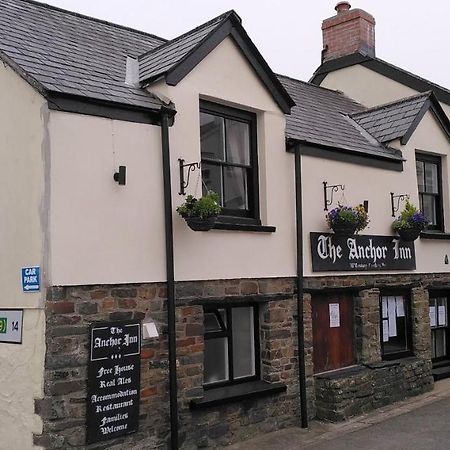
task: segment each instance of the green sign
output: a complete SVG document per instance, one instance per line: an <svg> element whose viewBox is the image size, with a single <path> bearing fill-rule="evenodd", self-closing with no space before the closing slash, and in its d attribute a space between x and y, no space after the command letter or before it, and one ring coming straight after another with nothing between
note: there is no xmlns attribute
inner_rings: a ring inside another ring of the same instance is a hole
<svg viewBox="0 0 450 450"><path fill-rule="evenodd" d="M1 318L0 319L0 333L5 334L7 331L7 318L3 318L5 317Z"/></svg>

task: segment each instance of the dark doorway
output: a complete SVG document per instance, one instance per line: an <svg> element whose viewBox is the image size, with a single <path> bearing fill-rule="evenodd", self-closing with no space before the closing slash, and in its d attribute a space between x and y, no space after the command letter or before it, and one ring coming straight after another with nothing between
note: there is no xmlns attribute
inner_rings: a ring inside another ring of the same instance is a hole
<svg viewBox="0 0 450 450"><path fill-rule="evenodd" d="M349 366L354 363L354 359L353 338L354 334L353 319L353 298L351 294L339 293L334 294L328 294L313 296L312 302L313 348L314 373L318 373Z"/></svg>

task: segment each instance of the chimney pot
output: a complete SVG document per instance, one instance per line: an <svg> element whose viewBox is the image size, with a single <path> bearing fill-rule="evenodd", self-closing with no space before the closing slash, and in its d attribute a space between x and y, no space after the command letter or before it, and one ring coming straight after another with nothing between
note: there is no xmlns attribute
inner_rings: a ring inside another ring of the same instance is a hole
<svg viewBox="0 0 450 450"><path fill-rule="evenodd" d="M350 10L351 6L351 4L350 3L346 1L341 1L343 2L339 2L335 7L335 11L336 10L338 14L342 13L342 12Z"/></svg>

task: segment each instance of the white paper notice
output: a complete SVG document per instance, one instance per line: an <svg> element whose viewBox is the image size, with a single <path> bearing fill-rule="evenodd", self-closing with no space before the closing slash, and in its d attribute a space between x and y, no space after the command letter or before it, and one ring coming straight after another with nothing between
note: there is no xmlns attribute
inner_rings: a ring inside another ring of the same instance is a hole
<svg viewBox="0 0 450 450"><path fill-rule="evenodd" d="M397 317L403 317L405 316L404 305L404 301L403 297L396 297L397 313Z"/></svg>
<svg viewBox="0 0 450 450"><path fill-rule="evenodd" d="M429 311L430 321L430 325L431 327L435 327L437 326L436 317L436 310L435 306L430 306Z"/></svg>
<svg viewBox="0 0 450 450"><path fill-rule="evenodd" d="M382 318L387 318L388 316L387 301L387 297L382 297Z"/></svg>
<svg viewBox="0 0 450 450"><path fill-rule="evenodd" d="M383 320L383 342L388 342L389 340L389 325L387 320Z"/></svg>
<svg viewBox="0 0 450 450"><path fill-rule="evenodd" d="M444 306L439 306L438 309L438 325L441 326L446 325L446 307Z"/></svg>
<svg viewBox="0 0 450 450"><path fill-rule="evenodd" d="M388 297L388 308L389 330L389 337L395 337L397 336L396 315L396 297Z"/></svg>
<svg viewBox="0 0 450 450"><path fill-rule="evenodd" d="M329 306L330 326L330 328L339 327L340 327L340 315L339 304L334 303L330 303Z"/></svg>

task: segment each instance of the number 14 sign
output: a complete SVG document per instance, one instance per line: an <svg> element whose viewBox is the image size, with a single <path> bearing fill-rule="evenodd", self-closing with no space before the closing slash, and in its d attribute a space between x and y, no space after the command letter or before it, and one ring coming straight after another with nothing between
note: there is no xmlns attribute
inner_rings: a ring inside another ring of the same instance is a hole
<svg viewBox="0 0 450 450"><path fill-rule="evenodd" d="M14 343L21 344L22 342L23 310L11 309L4 309L0 311L0 342L9 343Z"/></svg>

